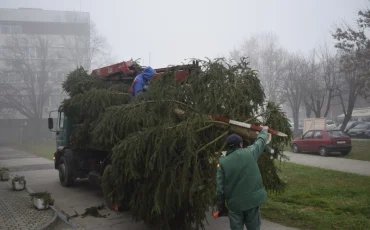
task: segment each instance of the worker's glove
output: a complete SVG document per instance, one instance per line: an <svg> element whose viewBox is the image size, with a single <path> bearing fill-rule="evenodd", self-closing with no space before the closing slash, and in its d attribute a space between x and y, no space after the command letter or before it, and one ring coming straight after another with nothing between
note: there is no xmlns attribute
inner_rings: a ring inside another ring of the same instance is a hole
<svg viewBox="0 0 370 230"><path fill-rule="evenodd" d="M226 216L228 214L228 210L225 205L224 203L222 204L218 204L217 209L218 207L219 216Z"/></svg>
<svg viewBox="0 0 370 230"><path fill-rule="evenodd" d="M269 132L268 134L268 139L266 143L267 144L269 144L271 142L272 136Z"/></svg>

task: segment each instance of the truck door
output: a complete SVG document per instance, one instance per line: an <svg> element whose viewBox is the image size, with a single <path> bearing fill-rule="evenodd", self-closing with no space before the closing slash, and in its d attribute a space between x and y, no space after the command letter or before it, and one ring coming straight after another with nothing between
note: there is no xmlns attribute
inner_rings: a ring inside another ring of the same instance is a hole
<svg viewBox="0 0 370 230"><path fill-rule="evenodd" d="M64 116L64 112L60 111L58 113L57 128L58 126L56 134L57 147L62 146L66 146L67 142L66 141L66 131L64 127L64 121L65 117Z"/></svg>

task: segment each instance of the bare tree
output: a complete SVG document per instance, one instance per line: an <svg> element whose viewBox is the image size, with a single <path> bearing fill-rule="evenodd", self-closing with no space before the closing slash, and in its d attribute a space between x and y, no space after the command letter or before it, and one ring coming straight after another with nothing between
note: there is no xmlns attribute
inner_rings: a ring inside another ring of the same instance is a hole
<svg viewBox="0 0 370 230"><path fill-rule="evenodd" d="M52 41L45 36L37 35L30 36L12 35L5 42L6 46L2 51L2 56L5 66L1 67L0 92L0 104L5 112L16 111L32 121L35 125L40 124L43 113L43 109L53 90L53 84L47 84L49 76L49 72L58 66L58 62L54 59L49 57L50 52L49 50L52 45ZM38 128L35 132L35 137L38 130Z"/></svg>
<svg viewBox="0 0 370 230"><path fill-rule="evenodd" d="M322 117L322 116L327 117L335 91L337 84L339 71L338 68L338 58L330 54L326 46L317 53L314 49L311 58L307 60L308 69L306 79L310 83L306 85L305 90L305 94L304 101L305 105L308 110L313 112L317 118ZM322 114L322 110L325 108L324 114ZM316 61L316 57L318 57L318 61Z"/></svg>
<svg viewBox="0 0 370 230"><path fill-rule="evenodd" d="M283 103L283 90L282 92L283 84L282 86L283 81L282 77L284 69L284 65L286 61L287 53L280 45L278 37L273 33L263 33L248 40L244 42L244 43L239 49L235 49L230 55L234 60L238 60L242 57L249 57L251 68L258 70L259 75L262 84L264 88L267 99L276 103L279 104Z"/></svg>
<svg viewBox="0 0 370 230"><path fill-rule="evenodd" d="M299 118L299 111L302 105L304 98L304 88L307 86L305 77L307 73L307 65L303 57L299 55L295 54L291 54L286 62L284 67L283 78L283 86L282 90L284 98L288 103L291 108L293 117L294 127L294 131L298 130Z"/></svg>
<svg viewBox="0 0 370 230"><path fill-rule="evenodd" d="M61 35L64 45L68 52L63 56L68 60L70 64L77 68L78 67L83 66L85 69L96 68L106 65L111 62L111 50L109 46L105 37L98 32L94 22L90 21L88 34L72 35L64 36L66 35ZM77 20L72 17L69 19L72 21Z"/></svg>
<svg viewBox="0 0 370 230"><path fill-rule="evenodd" d="M357 98L361 95L366 98L370 96L369 86L370 84L370 40L367 36L370 28L370 9L358 12L357 28L353 28L349 25L345 25L337 29L333 36L337 40L337 44L335 46L339 51L341 55L341 69L342 77L338 89L338 94L342 107L344 115L344 119L341 128L343 130L352 116L352 114Z"/></svg>

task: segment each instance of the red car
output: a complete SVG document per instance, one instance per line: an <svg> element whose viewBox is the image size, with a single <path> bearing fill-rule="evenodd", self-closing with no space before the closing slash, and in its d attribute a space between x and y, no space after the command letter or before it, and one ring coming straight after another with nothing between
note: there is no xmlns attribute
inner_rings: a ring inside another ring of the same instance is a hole
<svg viewBox="0 0 370 230"><path fill-rule="evenodd" d="M295 139L292 143L292 148L294 153L305 152L318 152L322 156L327 156L331 152L339 152L343 155L348 155L352 147L351 143L351 139L340 130L309 130L300 138Z"/></svg>

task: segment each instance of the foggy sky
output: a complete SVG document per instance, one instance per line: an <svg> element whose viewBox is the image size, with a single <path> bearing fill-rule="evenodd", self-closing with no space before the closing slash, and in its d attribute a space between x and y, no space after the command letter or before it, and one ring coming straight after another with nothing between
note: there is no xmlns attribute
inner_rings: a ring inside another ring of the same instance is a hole
<svg viewBox="0 0 370 230"><path fill-rule="evenodd" d="M356 14L358 10L370 4L369 0L227 0L148 0L144 1L112 0L81 0L81 11L91 12L91 19L95 22L100 33L106 36L113 50L115 61L142 58L141 64L149 65L149 51L151 55L151 65L156 68L166 66L170 64L179 64L187 58L200 58L227 55L234 47L238 47L244 40L257 33L274 31L279 37L281 44L290 51L295 52L300 51L306 53L326 41L331 45L332 39L330 32L334 25L344 20L352 23L356 18ZM80 0L0 0L0 8L10 8L27 7L57 10L69 10L80 11Z"/></svg>

